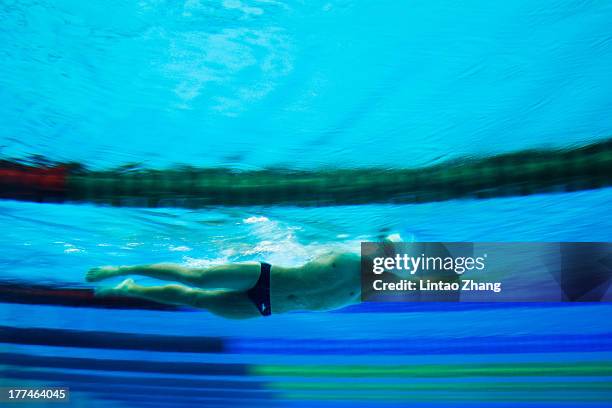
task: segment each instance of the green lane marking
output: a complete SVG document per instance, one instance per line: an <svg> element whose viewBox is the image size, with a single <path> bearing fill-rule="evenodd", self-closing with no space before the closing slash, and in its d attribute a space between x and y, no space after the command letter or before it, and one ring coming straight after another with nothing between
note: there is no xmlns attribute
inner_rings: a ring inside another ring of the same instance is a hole
<svg viewBox="0 0 612 408"><path fill-rule="evenodd" d="M270 376L325 377L428 377L436 378L445 377L502 377L525 376L612 376L612 362L576 362L574 363L532 363L510 364L497 363L464 365L391 365L387 366L339 365L305 365L301 366L271 365L253 366L250 371L255 375Z"/></svg>
<svg viewBox="0 0 612 408"><path fill-rule="evenodd" d="M281 391L373 391L463 391L467 392L480 391L553 391L557 390L566 391L612 391L612 382L605 381L597 382L512 382L481 382L459 383L409 383L361 382L285 382L281 381L268 384L268 388Z"/></svg>
<svg viewBox="0 0 612 408"><path fill-rule="evenodd" d="M419 393L392 394L386 393L354 393L350 394L342 393L313 393L292 392L279 395L280 399L303 400L319 400L370 401L385 402L403 401L438 402L442 401L461 402L469 401L528 402L612 402L612 392L604 392L591 394L579 393L572 394L566 393L504 393L500 394L492 393L480 393L468 394L439 392L423 394Z"/></svg>

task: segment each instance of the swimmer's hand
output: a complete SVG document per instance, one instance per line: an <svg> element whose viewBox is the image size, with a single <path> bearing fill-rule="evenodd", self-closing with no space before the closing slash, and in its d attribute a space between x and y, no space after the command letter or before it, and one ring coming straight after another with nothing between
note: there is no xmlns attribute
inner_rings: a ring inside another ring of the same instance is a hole
<svg viewBox="0 0 612 408"><path fill-rule="evenodd" d="M402 239L399 233L395 233L387 236L384 240L386 242L402 242Z"/></svg>
<svg viewBox="0 0 612 408"><path fill-rule="evenodd" d="M93 268L88 271L86 275L86 280L89 282L95 282L103 280L111 277L116 276L120 268L115 266L104 266L100 267Z"/></svg>

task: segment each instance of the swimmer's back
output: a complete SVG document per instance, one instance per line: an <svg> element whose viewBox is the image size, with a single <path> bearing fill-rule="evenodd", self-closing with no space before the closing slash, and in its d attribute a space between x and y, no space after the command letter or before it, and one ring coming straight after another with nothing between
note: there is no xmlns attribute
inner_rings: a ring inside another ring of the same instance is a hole
<svg viewBox="0 0 612 408"><path fill-rule="evenodd" d="M349 253L331 254L296 268L287 268L272 266L271 273L271 294L273 309L279 311L306 310L329 310L358 302L360 298L360 259L358 255Z"/></svg>

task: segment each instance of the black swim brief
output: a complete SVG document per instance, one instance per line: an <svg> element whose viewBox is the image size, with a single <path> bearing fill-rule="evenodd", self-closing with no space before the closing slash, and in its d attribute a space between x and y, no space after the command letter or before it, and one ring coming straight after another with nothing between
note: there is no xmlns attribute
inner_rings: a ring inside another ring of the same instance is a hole
<svg viewBox="0 0 612 408"><path fill-rule="evenodd" d="M248 297L258 309L262 316L267 316L271 315L270 285L270 277L271 265L262 261L259 279L253 287L246 292Z"/></svg>

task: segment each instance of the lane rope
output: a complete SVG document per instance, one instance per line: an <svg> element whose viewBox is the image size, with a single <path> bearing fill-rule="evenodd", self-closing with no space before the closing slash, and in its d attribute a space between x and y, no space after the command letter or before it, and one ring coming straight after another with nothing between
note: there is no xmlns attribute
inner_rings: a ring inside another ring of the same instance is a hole
<svg viewBox="0 0 612 408"><path fill-rule="evenodd" d="M604 188L612 185L612 138L582 147L552 150L529 150L476 159L455 160L423 168L409 169L385 169L379 168L306 171L276 170L242 171L220 168L182 168L162 170L130 169L103 171L87 171L81 165L63 164L48 167L26 165L13 161L0 161L0 198L37 202L68 202L135 207L169 207L200 208L208 206L242 206L265 205L314 206L352 205L376 203L422 203L464 198L476 199L578 191Z"/></svg>

